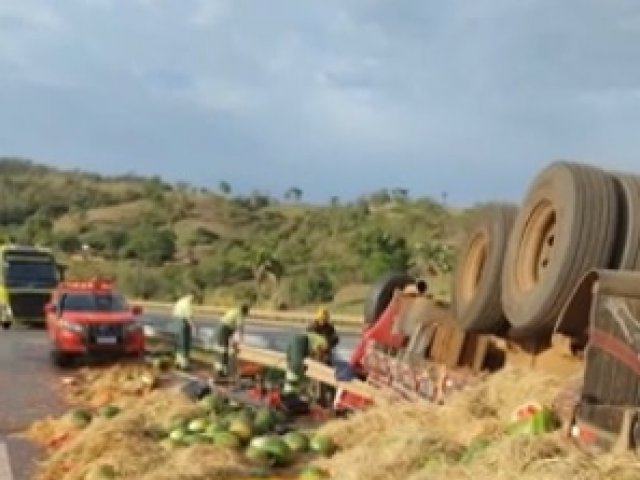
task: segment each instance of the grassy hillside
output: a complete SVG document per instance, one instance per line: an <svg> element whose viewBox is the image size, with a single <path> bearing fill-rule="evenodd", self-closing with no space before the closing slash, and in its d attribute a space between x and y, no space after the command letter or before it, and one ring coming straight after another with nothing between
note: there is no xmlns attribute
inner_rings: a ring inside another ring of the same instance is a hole
<svg viewBox="0 0 640 480"><path fill-rule="evenodd" d="M230 185L221 182L220 192L130 175L111 177L76 171L63 171L17 159L0 159L0 234L18 241L52 246L70 266L70 275L108 274L116 276L123 289L132 296L172 300L188 287L196 287L207 300L224 302L247 298L267 305L288 307L329 302L344 308L360 303L364 285L388 270L408 269L417 274L434 279L438 294L446 296L446 277L451 268L453 255L469 212L448 210L430 198L412 198L402 189L382 190L342 204L336 197L327 205L309 205L300 200L302 192L294 188L286 194L289 199L276 199L257 192L247 196L234 195ZM91 247L88 252L83 250L83 244Z"/></svg>

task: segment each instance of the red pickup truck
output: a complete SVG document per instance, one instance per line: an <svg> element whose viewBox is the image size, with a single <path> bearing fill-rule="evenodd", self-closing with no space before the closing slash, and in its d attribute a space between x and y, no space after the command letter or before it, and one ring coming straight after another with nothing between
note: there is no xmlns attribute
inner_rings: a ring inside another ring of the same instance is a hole
<svg viewBox="0 0 640 480"><path fill-rule="evenodd" d="M95 279L88 281L66 281L59 284L52 294L50 302L45 306L47 331L52 344L52 359L55 365L62 367L69 366L76 358L96 356L105 354L139 356L143 354L145 347L143 325L136 319L142 312L141 307L130 307L123 296L117 292L111 280Z"/></svg>

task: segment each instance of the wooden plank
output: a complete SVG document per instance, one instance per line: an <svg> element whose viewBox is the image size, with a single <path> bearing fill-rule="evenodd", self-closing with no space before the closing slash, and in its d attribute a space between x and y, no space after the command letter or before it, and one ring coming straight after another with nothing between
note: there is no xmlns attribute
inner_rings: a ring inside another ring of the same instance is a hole
<svg viewBox="0 0 640 480"><path fill-rule="evenodd" d="M484 367L487 354L489 349L490 341L488 337L483 335L477 337L477 343L474 358L472 362L471 367L473 371L477 372L481 371Z"/></svg>
<svg viewBox="0 0 640 480"><path fill-rule="evenodd" d="M361 380L354 380L346 382L336 380L334 371L331 367L311 359L306 359L304 364L308 367L305 375L309 378L344 390L374 401L374 403L381 402L384 398L381 394ZM280 369L286 369L286 355L282 353L269 350L252 347L245 345L240 345L238 351L238 358L242 360L267 366Z"/></svg>
<svg viewBox="0 0 640 480"><path fill-rule="evenodd" d="M466 337L466 333L459 329L451 326L451 335L446 356L445 364L450 368L454 368L458 366L460 362L463 348L465 341Z"/></svg>

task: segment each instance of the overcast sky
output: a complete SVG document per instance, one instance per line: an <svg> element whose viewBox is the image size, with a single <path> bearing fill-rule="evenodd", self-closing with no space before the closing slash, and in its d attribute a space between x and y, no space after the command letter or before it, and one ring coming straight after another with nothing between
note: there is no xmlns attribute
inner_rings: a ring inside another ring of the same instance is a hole
<svg viewBox="0 0 640 480"><path fill-rule="evenodd" d="M304 0L0 0L0 155L18 155L64 167L80 167L107 173L133 171L215 187L222 178L243 192L256 188L279 195L291 185L302 188L307 198L320 201L335 195L348 198L382 187L406 187L414 194L438 196L446 190L452 203L465 204L492 199L520 199L536 171L555 158L579 159L613 168L640 171L640 1L636 0Z"/></svg>

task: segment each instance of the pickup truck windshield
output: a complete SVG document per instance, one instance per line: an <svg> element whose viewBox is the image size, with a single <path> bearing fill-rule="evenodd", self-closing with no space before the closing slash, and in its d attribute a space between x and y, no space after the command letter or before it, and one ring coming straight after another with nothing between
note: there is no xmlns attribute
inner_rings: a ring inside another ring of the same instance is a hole
<svg viewBox="0 0 640 480"><path fill-rule="evenodd" d="M4 279L7 286L15 288L49 288L55 286L57 282L57 271L55 263L50 261L5 260L4 265Z"/></svg>
<svg viewBox="0 0 640 480"><path fill-rule="evenodd" d="M120 294L106 293L68 293L61 298L60 307L62 311L110 312L122 312L127 310L127 305L125 300Z"/></svg>

